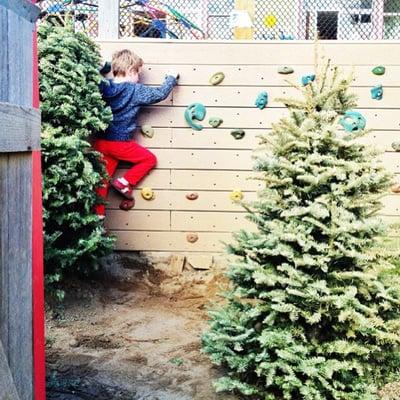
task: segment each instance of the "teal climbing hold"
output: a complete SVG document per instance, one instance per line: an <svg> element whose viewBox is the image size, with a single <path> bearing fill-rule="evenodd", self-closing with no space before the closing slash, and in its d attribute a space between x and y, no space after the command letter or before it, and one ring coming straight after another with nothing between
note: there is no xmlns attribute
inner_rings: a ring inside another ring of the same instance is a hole
<svg viewBox="0 0 400 400"><path fill-rule="evenodd" d="M372 88L370 92L371 92L371 98L375 100L382 100L383 96L383 89L382 85L376 85L376 86Z"/></svg>
<svg viewBox="0 0 400 400"><path fill-rule="evenodd" d="M360 130L363 130L366 126L366 120L362 115L362 114L356 111L352 111L350 110L345 112L344 116L340 119L339 123L342 125L346 132L356 132Z"/></svg>
<svg viewBox="0 0 400 400"><path fill-rule="evenodd" d="M231 135L237 140L238 140L242 139L245 135L245 131L242 129L231 130Z"/></svg>
<svg viewBox="0 0 400 400"><path fill-rule="evenodd" d="M223 119L218 117L210 117L209 121L209 125L214 128L218 128L223 122Z"/></svg>
<svg viewBox="0 0 400 400"><path fill-rule="evenodd" d="M381 65L379 66L377 66L372 69L372 73L376 75L384 75L385 73L385 67Z"/></svg>
<svg viewBox="0 0 400 400"><path fill-rule="evenodd" d="M292 67L287 66L283 66L278 68L278 72L279 74L283 74L288 75L286 74L291 74L295 71L294 70Z"/></svg>
<svg viewBox="0 0 400 400"><path fill-rule="evenodd" d="M189 105L185 111L185 119L189 126L196 130L202 130L203 126L194 122L194 120L201 121L205 118L206 113L206 109L204 105L200 103L194 103L190 105Z"/></svg>
<svg viewBox="0 0 400 400"><path fill-rule="evenodd" d="M315 74L308 74L310 75L306 75L301 78L301 82L303 86L305 86L311 83L315 80L316 76Z"/></svg>
<svg viewBox="0 0 400 400"><path fill-rule="evenodd" d="M265 108L268 103L268 93L265 91L261 91L263 92L260 92L256 100L255 105L261 110Z"/></svg>

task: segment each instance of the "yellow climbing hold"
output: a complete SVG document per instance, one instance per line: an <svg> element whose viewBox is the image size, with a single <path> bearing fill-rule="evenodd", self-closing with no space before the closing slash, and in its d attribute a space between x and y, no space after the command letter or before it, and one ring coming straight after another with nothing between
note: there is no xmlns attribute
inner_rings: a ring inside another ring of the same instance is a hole
<svg viewBox="0 0 400 400"><path fill-rule="evenodd" d="M240 202L244 197L244 196L241 190L237 189L234 189L230 194L230 199L234 202Z"/></svg>
<svg viewBox="0 0 400 400"><path fill-rule="evenodd" d="M153 200L155 197L155 195L152 189L148 187L143 187L141 191L141 196L146 200Z"/></svg>

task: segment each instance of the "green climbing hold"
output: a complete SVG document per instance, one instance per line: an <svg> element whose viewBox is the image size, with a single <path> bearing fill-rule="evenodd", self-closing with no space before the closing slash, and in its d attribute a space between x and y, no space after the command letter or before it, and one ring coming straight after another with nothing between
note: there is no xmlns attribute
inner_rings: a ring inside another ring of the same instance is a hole
<svg viewBox="0 0 400 400"><path fill-rule="evenodd" d="M384 75L385 73L385 67L380 65L381 66L377 66L372 69L372 73L376 75Z"/></svg>
<svg viewBox="0 0 400 400"><path fill-rule="evenodd" d="M223 119L218 117L210 117L209 121L209 125L214 128L218 128L223 122Z"/></svg>
<svg viewBox="0 0 400 400"><path fill-rule="evenodd" d="M190 105L189 105L185 111L185 119L189 126L196 130L202 130L203 126L194 122L194 120L202 121L205 117L206 113L206 109L204 105L200 103L194 103Z"/></svg>
<svg viewBox="0 0 400 400"><path fill-rule="evenodd" d="M283 66L278 68L278 73L281 74L292 74L294 71L295 70L291 67L287 66Z"/></svg>
<svg viewBox="0 0 400 400"><path fill-rule="evenodd" d="M231 135L237 140L242 139L245 135L245 131L242 129L231 130Z"/></svg>
<svg viewBox="0 0 400 400"><path fill-rule="evenodd" d="M400 141L396 141L391 144L392 148L397 152L400 152Z"/></svg>
<svg viewBox="0 0 400 400"><path fill-rule="evenodd" d="M224 80L225 76L226 75L222 72L218 72L214 74L213 74L210 79L209 81L211 85L215 85L214 86L219 84Z"/></svg>
<svg viewBox="0 0 400 400"><path fill-rule="evenodd" d="M144 125L141 127L141 131L144 136L151 138L154 136L154 129L149 125Z"/></svg>

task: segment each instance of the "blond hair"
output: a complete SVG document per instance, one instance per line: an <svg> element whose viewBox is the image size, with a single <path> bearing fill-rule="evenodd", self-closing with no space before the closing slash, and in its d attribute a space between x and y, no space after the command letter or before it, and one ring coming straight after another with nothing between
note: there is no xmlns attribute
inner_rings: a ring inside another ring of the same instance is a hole
<svg viewBox="0 0 400 400"><path fill-rule="evenodd" d="M111 66L113 74L117 77L120 76L124 77L128 73L132 70L138 72L140 68L143 64L143 60L133 52L127 49L123 49L115 52L112 57L112 61Z"/></svg>

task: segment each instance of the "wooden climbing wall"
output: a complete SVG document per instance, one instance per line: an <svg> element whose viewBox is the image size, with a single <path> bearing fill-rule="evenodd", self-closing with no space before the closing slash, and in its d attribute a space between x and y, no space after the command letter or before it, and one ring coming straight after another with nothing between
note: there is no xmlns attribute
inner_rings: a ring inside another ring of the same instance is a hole
<svg viewBox="0 0 400 400"><path fill-rule="evenodd" d="M314 60L314 44L307 42L189 42L145 39L132 41L109 41L100 43L104 58L109 60L114 49L131 48L145 60L142 82L152 85L160 84L167 70L172 69L180 73L179 85L168 99L160 104L143 110L140 123L152 125L155 129L154 138L145 138L138 132L136 138L141 144L151 149L158 157L158 167L139 185L151 187L155 193L155 200L145 201L136 191L136 208L127 212L118 210L119 198L111 192L107 226L118 236L117 246L118 250L138 250L152 252L190 252L217 253L223 250L223 242L230 241L232 232L241 228L255 229L246 219L243 209L230 201L229 194L235 188L241 189L247 200L254 198L258 183L247 178L252 175L252 152L258 145L257 135L271 131L271 124L284 115L287 110L273 98L295 94L284 79L296 81L303 75L312 72ZM359 97L359 109L367 119L369 128L375 130L364 140L384 150L383 162L390 171L400 175L400 154L393 151L390 144L395 140L400 140L400 55L398 42L334 42L322 42L321 52L350 72L354 65L355 77L353 90ZM184 113L185 107L194 102L202 103L208 108L203 131L194 131L185 124ZM391 222L400 220L400 195L389 195L383 199L385 206L383 213L384 219ZM268 91L271 100L268 107L261 111L253 105L257 96L262 89ZM382 101L371 100L370 88L379 83L384 85L384 97ZM221 70L227 76L220 86L209 85L210 75ZM208 126L208 117L222 117L224 122L217 130ZM229 133L234 128L244 128L247 135L241 140L235 140ZM277 74L277 68L284 65L293 66L295 73L288 76ZM386 65L386 75L374 76L370 69L379 64ZM194 243L187 242L187 236L195 232L199 239ZM198 193L198 200L187 200L186 195L193 192Z"/></svg>

